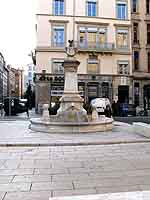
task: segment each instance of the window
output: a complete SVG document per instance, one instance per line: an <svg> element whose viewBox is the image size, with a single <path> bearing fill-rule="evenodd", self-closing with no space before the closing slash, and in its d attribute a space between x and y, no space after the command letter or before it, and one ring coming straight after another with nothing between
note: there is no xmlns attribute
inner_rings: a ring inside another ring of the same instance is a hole
<svg viewBox="0 0 150 200"><path fill-rule="evenodd" d="M54 74L63 74L64 72L64 67L63 66L64 60L58 60L60 59L56 60L53 60L53 70L52 70Z"/></svg>
<svg viewBox="0 0 150 200"><path fill-rule="evenodd" d="M139 102L140 90L140 84L137 82L135 82L134 85L134 102L135 106L139 106Z"/></svg>
<svg viewBox="0 0 150 200"><path fill-rule="evenodd" d="M84 45L82 46L84 46L86 41L86 29L84 27L80 27L79 40L80 46Z"/></svg>
<svg viewBox="0 0 150 200"><path fill-rule="evenodd" d="M96 0L88 0L87 3L87 16L96 16L97 14L97 5Z"/></svg>
<svg viewBox="0 0 150 200"><path fill-rule="evenodd" d="M150 1L148 0L146 0L146 14L150 14Z"/></svg>
<svg viewBox="0 0 150 200"><path fill-rule="evenodd" d="M118 1L117 4L117 18L120 19L127 19L127 3L122 1Z"/></svg>
<svg viewBox="0 0 150 200"><path fill-rule="evenodd" d="M134 44L138 44L139 43L138 34L138 23L133 23L133 42Z"/></svg>
<svg viewBox="0 0 150 200"><path fill-rule="evenodd" d="M96 85L88 85L88 97L89 97L93 98L98 96L98 86Z"/></svg>
<svg viewBox="0 0 150 200"><path fill-rule="evenodd" d="M96 44L97 32L97 28L88 28L88 33L87 40L88 44Z"/></svg>
<svg viewBox="0 0 150 200"><path fill-rule="evenodd" d="M80 47L97 47L95 46L99 47L101 45L106 43L106 31L107 31L106 27L97 28L91 27L90 28L80 27L79 32L80 30L79 35L79 41Z"/></svg>
<svg viewBox="0 0 150 200"><path fill-rule="evenodd" d="M139 70L139 52L138 51L134 51L134 70Z"/></svg>
<svg viewBox="0 0 150 200"><path fill-rule="evenodd" d="M99 69L99 63L97 57L98 56L90 56L88 60L87 71L87 73L92 74L97 74L99 71L98 67Z"/></svg>
<svg viewBox="0 0 150 200"><path fill-rule="evenodd" d="M102 85L102 97L105 98L109 98L109 83L107 82L103 82Z"/></svg>
<svg viewBox="0 0 150 200"><path fill-rule="evenodd" d="M65 40L64 31L64 26L54 26L53 29L53 46L56 47L64 47Z"/></svg>
<svg viewBox="0 0 150 200"><path fill-rule="evenodd" d="M147 24L147 44L150 44L150 24Z"/></svg>
<svg viewBox="0 0 150 200"><path fill-rule="evenodd" d="M105 44L106 42L106 28L100 28L99 31L99 43L101 44Z"/></svg>
<svg viewBox="0 0 150 200"><path fill-rule="evenodd" d="M117 32L117 47L120 48L128 48L128 30L126 29L118 29Z"/></svg>
<svg viewBox="0 0 150 200"><path fill-rule="evenodd" d="M64 15L64 0L53 0L53 14L56 15Z"/></svg>
<svg viewBox="0 0 150 200"><path fill-rule="evenodd" d="M118 64L118 73L121 75L128 75L129 73L129 65L128 61L119 61Z"/></svg>
<svg viewBox="0 0 150 200"><path fill-rule="evenodd" d="M148 52L148 73L150 73L150 52Z"/></svg>
<svg viewBox="0 0 150 200"><path fill-rule="evenodd" d="M138 0L132 0L132 12L135 13L137 12L138 8Z"/></svg>

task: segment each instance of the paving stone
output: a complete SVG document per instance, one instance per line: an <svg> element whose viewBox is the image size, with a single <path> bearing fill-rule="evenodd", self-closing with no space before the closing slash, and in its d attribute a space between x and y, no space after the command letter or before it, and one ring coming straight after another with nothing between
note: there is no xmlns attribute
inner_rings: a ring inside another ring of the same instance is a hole
<svg viewBox="0 0 150 200"><path fill-rule="evenodd" d="M48 182L41 182L37 183L32 183L31 191L42 191L49 190L47 191L54 190L72 190L73 188L72 182L68 183L70 182L58 182L60 183L56 182L52 182L54 183Z"/></svg>
<svg viewBox="0 0 150 200"><path fill-rule="evenodd" d="M96 187L101 186L102 186L102 182L101 182L98 180L88 180L90 181L84 180L80 180L82 181L73 181L74 188L77 189L89 189L87 188L92 189Z"/></svg>
<svg viewBox="0 0 150 200"><path fill-rule="evenodd" d="M95 171L91 172L90 171L89 176L93 179L97 179L110 178L110 179L113 178L125 178L126 176L126 174L124 172L120 171L106 172L107 171L103 172L104 171L94 172Z"/></svg>
<svg viewBox="0 0 150 200"><path fill-rule="evenodd" d="M53 196L51 195L51 191L45 191L47 192L43 191L39 191L41 192L15 192L7 193L4 200L49 200L49 197Z"/></svg>
<svg viewBox="0 0 150 200"><path fill-rule="evenodd" d="M103 170L104 169L100 167L94 168L88 168L82 167L84 168L69 168L70 175L71 174L85 173L90 173L95 172L96 173L105 171Z"/></svg>
<svg viewBox="0 0 150 200"><path fill-rule="evenodd" d="M15 183L11 183L7 184L0 184L0 192L10 192L17 191L15 192L22 191L29 191L31 186L31 184L29 183L17 183L19 184Z"/></svg>
<svg viewBox="0 0 150 200"><path fill-rule="evenodd" d="M84 195L87 194L85 195L96 194L97 192L97 190L95 189L83 189L81 190L63 190L53 191L53 197L69 196L80 195Z"/></svg>
<svg viewBox="0 0 150 200"><path fill-rule="evenodd" d="M17 159L13 160L6 160L2 166L1 165L0 169L17 169L20 163L20 160L15 160Z"/></svg>
<svg viewBox="0 0 150 200"><path fill-rule="evenodd" d="M64 168L60 169L35 169L34 175L35 174L41 174L39 175L46 174L51 174L49 175L58 174L68 174L68 169Z"/></svg>
<svg viewBox="0 0 150 200"><path fill-rule="evenodd" d="M141 189L140 185L131 185L133 186L129 185L131 186L120 186L114 187L116 186L106 187L101 186L103 187L99 187L97 188L96 186L96 190L98 194L111 193L119 193L120 191L120 193L124 192L137 191L141 191Z"/></svg>
<svg viewBox="0 0 150 200"><path fill-rule="evenodd" d="M33 174L34 170L32 169L18 169L14 170L0 170L0 176L7 175L7 176L10 175L22 175Z"/></svg>
<svg viewBox="0 0 150 200"><path fill-rule="evenodd" d="M54 169L63 167L66 168L76 168L83 167L83 163L78 161L79 162L66 162L61 161L57 162L53 162L52 164L52 168L54 168Z"/></svg>
<svg viewBox="0 0 150 200"><path fill-rule="evenodd" d="M88 180L93 179L87 174L89 173L82 173L78 174L72 175L74 174L70 175L72 174L64 174L66 175L62 174L52 175L52 182L56 182L61 181L59 182L63 181L67 182L68 181L83 180L86 180L84 179Z"/></svg>
<svg viewBox="0 0 150 200"><path fill-rule="evenodd" d="M51 164L50 163L48 164L34 164L36 163L32 164L28 165L30 164L24 164L20 163L22 164L18 167L21 169L31 168L35 169L33 168L46 168L44 169L49 168L51 168Z"/></svg>
<svg viewBox="0 0 150 200"><path fill-rule="evenodd" d="M0 200L3 200L5 195L5 192L0 192Z"/></svg>
<svg viewBox="0 0 150 200"><path fill-rule="evenodd" d="M14 176L0 176L0 184L3 183L10 183L13 179Z"/></svg>
<svg viewBox="0 0 150 200"><path fill-rule="evenodd" d="M50 175L25 175L23 176L15 176L12 182L21 182L23 183L30 182L28 183L33 182L51 182L52 176Z"/></svg>

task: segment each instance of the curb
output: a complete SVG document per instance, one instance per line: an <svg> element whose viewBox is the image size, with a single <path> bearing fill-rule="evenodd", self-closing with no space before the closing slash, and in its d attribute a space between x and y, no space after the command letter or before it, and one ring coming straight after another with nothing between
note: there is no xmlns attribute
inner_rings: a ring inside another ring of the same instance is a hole
<svg viewBox="0 0 150 200"><path fill-rule="evenodd" d="M110 142L112 141L108 142L87 142L83 143L85 142L71 143L46 143L40 144L36 143L38 144L26 143L10 144L6 143L4 144L0 144L0 147L40 147L38 146L43 147L47 147L45 146L49 147L62 146L90 146L97 145L95 146L102 145L109 145L130 144L150 143L150 140L146 139L147 140L143 140L127 141L118 141Z"/></svg>

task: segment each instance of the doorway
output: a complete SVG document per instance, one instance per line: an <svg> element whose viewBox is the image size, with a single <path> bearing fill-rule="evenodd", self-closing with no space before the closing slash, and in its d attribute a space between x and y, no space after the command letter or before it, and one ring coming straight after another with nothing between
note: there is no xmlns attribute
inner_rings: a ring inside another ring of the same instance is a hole
<svg viewBox="0 0 150 200"><path fill-rule="evenodd" d="M144 88L144 109L148 109L149 111L150 107L150 85L145 85Z"/></svg>
<svg viewBox="0 0 150 200"><path fill-rule="evenodd" d="M129 103L129 86L119 86L118 89L118 99L119 103L126 103L124 102Z"/></svg>

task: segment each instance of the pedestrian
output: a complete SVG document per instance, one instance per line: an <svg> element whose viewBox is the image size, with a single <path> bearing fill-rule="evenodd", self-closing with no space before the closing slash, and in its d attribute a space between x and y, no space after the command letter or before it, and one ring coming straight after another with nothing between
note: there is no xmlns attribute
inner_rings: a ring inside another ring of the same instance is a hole
<svg viewBox="0 0 150 200"><path fill-rule="evenodd" d="M0 113L2 117L3 115L3 107L1 102L0 104Z"/></svg>
<svg viewBox="0 0 150 200"><path fill-rule="evenodd" d="M112 107L112 112L113 116L118 116L118 106L116 102L114 101L113 100Z"/></svg>
<svg viewBox="0 0 150 200"><path fill-rule="evenodd" d="M111 109L109 105L108 106L107 104L104 112L106 117L111 118L112 117L112 113Z"/></svg>
<svg viewBox="0 0 150 200"><path fill-rule="evenodd" d="M26 107L26 112L28 119L29 117L29 100L27 100L25 105Z"/></svg>

